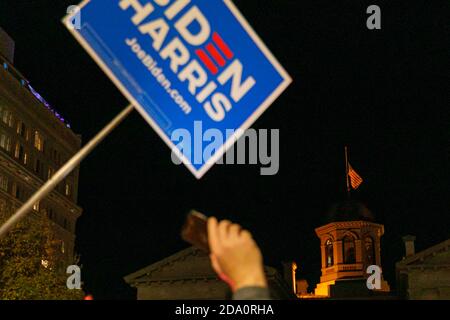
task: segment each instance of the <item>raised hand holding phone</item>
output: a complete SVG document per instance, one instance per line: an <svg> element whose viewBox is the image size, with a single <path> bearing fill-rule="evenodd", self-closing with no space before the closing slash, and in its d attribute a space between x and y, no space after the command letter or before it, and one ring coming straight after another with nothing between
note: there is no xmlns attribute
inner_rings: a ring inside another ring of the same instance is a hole
<svg viewBox="0 0 450 320"><path fill-rule="evenodd" d="M186 241L206 252L210 255L211 263L214 270L222 280L228 284L234 292L243 287L267 287L267 281L264 273L263 258L260 250L249 231L242 229L242 227L227 220L219 221L214 217L209 218L197 211L192 210L188 215L182 230L182 238Z"/></svg>
<svg viewBox="0 0 450 320"><path fill-rule="evenodd" d="M211 251L210 256L212 265L214 269L223 280L229 284L233 292L245 287L267 287L267 281L264 273L263 258L260 250L249 231L242 229L240 225L225 220L218 222L216 218L212 217L208 219L208 238L209 246Z"/></svg>
<svg viewBox="0 0 450 320"><path fill-rule="evenodd" d="M207 226L207 217L201 213L195 210L191 210L188 215L185 223L182 229L181 235L182 239L205 252L209 254L210 250L208 241Z"/></svg>

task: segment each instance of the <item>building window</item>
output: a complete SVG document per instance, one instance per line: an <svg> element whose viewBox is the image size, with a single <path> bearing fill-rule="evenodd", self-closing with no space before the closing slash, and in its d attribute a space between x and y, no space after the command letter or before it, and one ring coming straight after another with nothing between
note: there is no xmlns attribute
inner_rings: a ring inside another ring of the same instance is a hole
<svg viewBox="0 0 450 320"><path fill-rule="evenodd" d="M21 159L21 154L23 151L23 147L18 143L16 143L15 151L14 154L15 158L19 159L20 157Z"/></svg>
<svg viewBox="0 0 450 320"><path fill-rule="evenodd" d="M50 168L49 166L48 171L47 179L51 179L54 173L54 170L51 166Z"/></svg>
<svg viewBox="0 0 450 320"><path fill-rule="evenodd" d="M49 266L49 261L44 259L41 260L41 264L44 268L48 268Z"/></svg>
<svg viewBox="0 0 450 320"><path fill-rule="evenodd" d="M48 208L48 218L51 220L53 220L54 216L53 210L52 208Z"/></svg>
<svg viewBox="0 0 450 320"><path fill-rule="evenodd" d="M24 122L23 121L19 121L17 124L17 134L18 134L27 140L28 140L28 131Z"/></svg>
<svg viewBox="0 0 450 320"><path fill-rule="evenodd" d="M18 143L17 142L14 155L17 159L22 161L25 164L27 164L28 159L28 155L24 152L24 149L22 145Z"/></svg>
<svg viewBox="0 0 450 320"><path fill-rule="evenodd" d="M37 131L35 131L34 136L34 144L35 148L42 152L44 149L44 140L41 134Z"/></svg>
<svg viewBox="0 0 450 320"><path fill-rule="evenodd" d="M6 201L2 199L0 199L0 213L6 213Z"/></svg>
<svg viewBox="0 0 450 320"><path fill-rule="evenodd" d="M1 117L3 122L9 126L12 127L13 125L13 117L12 112L9 111L5 109L3 111L2 117Z"/></svg>
<svg viewBox="0 0 450 320"><path fill-rule="evenodd" d="M20 187L15 183L13 183L12 194L16 199L20 199L22 195L22 191Z"/></svg>
<svg viewBox="0 0 450 320"><path fill-rule="evenodd" d="M65 194L66 196L70 196L71 194L71 187L69 183L66 183L65 186Z"/></svg>
<svg viewBox="0 0 450 320"><path fill-rule="evenodd" d="M61 253L63 253L64 255L65 251L65 243L63 239L61 242Z"/></svg>
<svg viewBox="0 0 450 320"><path fill-rule="evenodd" d="M38 159L36 159L35 163L35 167L34 169L36 173L39 173L40 171L40 160Z"/></svg>
<svg viewBox="0 0 450 320"><path fill-rule="evenodd" d="M1 175L0 176L0 189L6 192L8 191L8 177Z"/></svg>
<svg viewBox="0 0 450 320"><path fill-rule="evenodd" d="M368 237L365 238L365 242L366 260L366 264L369 265L374 265L375 263L375 251L374 242L372 238L368 236Z"/></svg>
<svg viewBox="0 0 450 320"><path fill-rule="evenodd" d="M355 241L353 237L349 235L346 235L343 239L343 249L344 263L347 264L352 264L356 263L355 246Z"/></svg>
<svg viewBox="0 0 450 320"><path fill-rule="evenodd" d="M35 162L34 170L36 174L40 176L42 179L42 176L45 176L44 168L44 164L38 159L36 159Z"/></svg>
<svg viewBox="0 0 450 320"><path fill-rule="evenodd" d="M52 151L52 158L56 163L57 159L57 151L58 150L54 149Z"/></svg>
<svg viewBox="0 0 450 320"><path fill-rule="evenodd" d="M334 262L333 249L333 242L329 239L328 239L325 244L326 262L326 267L328 267L333 266Z"/></svg>
<svg viewBox="0 0 450 320"><path fill-rule="evenodd" d="M0 147L4 149L9 152L11 149L11 141L10 137L5 134L1 134L0 137Z"/></svg>

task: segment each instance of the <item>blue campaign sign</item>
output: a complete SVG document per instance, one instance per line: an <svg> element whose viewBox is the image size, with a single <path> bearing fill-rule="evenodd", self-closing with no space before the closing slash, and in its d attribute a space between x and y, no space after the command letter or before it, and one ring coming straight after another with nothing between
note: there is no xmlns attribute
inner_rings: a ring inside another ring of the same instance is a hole
<svg viewBox="0 0 450 320"><path fill-rule="evenodd" d="M121 91L197 178L201 177L290 84L291 78L262 42L230 0L86 0L79 5L79 10L75 10L64 19L66 26ZM214 147L191 144L200 131L214 130L226 139L215 141ZM191 140L179 134L180 130L190 134ZM79 27L74 27L73 20L77 21Z"/></svg>

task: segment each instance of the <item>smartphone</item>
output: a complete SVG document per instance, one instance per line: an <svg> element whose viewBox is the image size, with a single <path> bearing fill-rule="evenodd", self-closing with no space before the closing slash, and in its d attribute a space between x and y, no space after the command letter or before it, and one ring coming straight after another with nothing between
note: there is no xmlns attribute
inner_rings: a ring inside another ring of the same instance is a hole
<svg viewBox="0 0 450 320"><path fill-rule="evenodd" d="M210 252L208 241L207 226L207 217L201 213L195 210L191 210L188 215L185 223L182 229L181 233L182 239L205 252L208 253Z"/></svg>

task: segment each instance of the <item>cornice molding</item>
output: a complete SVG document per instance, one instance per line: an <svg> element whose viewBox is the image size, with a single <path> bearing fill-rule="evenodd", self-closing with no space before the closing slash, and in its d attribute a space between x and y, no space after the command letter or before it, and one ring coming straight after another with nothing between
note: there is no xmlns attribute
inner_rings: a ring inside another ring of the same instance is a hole
<svg viewBox="0 0 450 320"><path fill-rule="evenodd" d="M359 220L357 221L346 221L332 222L327 224L323 226L321 226L315 229L316 234L320 235L318 234L328 233L332 231L343 229L360 228L370 227L371 228L376 228L381 229L384 234L384 225L367 221Z"/></svg>

